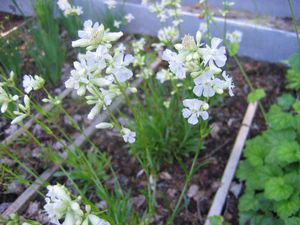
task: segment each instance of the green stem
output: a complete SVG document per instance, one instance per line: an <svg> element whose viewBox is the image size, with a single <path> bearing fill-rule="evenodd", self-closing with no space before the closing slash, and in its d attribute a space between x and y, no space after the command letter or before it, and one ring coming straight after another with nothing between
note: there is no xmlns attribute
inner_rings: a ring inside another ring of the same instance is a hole
<svg viewBox="0 0 300 225"><path fill-rule="evenodd" d="M297 41L299 49L300 51L300 42L299 33L298 29L297 22L295 15L294 9L293 8L292 1L290 0L288 0L290 9L291 10L292 18L294 24L296 36L297 37Z"/></svg>
<svg viewBox="0 0 300 225"><path fill-rule="evenodd" d="M180 207L183 199L185 195L189 184L191 180L195 170L196 163L200 153L201 149L202 148L199 148L196 153L193 159L192 165L189 172L188 176L186 177L183 189L181 193L171 216L167 221L166 225L171 225L173 222L178 213Z"/></svg>
<svg viewBox="0 0 300 225"><path fill-rule="evenodd" d="M245 80L249 87L250 87L251 91L255 90L254 89L253 85L252 84L243 67L240 61L236 55L233 56L233 57L235 60ZM262 104L259 100L258 103L258 104L261 112L263 116L265 121L267 122L267 118L266 113Z"/></svg>

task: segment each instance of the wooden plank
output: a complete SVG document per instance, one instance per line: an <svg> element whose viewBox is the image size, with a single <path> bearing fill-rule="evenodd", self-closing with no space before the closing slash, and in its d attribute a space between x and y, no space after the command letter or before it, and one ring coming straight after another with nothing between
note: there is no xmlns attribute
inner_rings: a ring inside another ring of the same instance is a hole
<svg viewBox="0 0 300 225"><path fill-rule="evenodd" d="M26 208L29 203L37 194L37 192L45 181L49 181L53 175L59 168L56 164L48 169L31 185L3 212L2 216L5 218L14 213L19 213ZM81 134L71 145L70 149L77 147L81 147L85 142L87 137L92 136L97 129L95 127L98 123L106 121L108 119L108 115L106 111L104 111L92 122L93 123L82 132L86 135ZM114 112L121 103L125 96L120 96L114 101L110 107L110 111ZM154 70L158 67L161 61L160 58L150 65ZM142 82L142 78L138 78L131 86L136 87ZM127 90L127 94L129 93Z"/></svg>
<svg viewBox="0 0 300 225"><path fill-rule="evenodd" d="M205 225L210 225L208 218L212 216L217 216L221 215L222 211L230 186L235 174L236 169L238 165L239 161L241 155L252 123L257 107L257 102L253 104L249 104L245 115L240 129L227 164L221 180L221 185L218 189L217 193L216 193L212 204L210 209L206 220Z"/></svg>
<svg viewBox="0 0 300 225"><path fill-rule="evenodd" d="M2 216L5 218L12 214L20 211L24 209L29 201L30 201L36 196L37 192L45 181L49 180L57 170L58 168L58 166L54 166L44 171L39 178L35 180L35 182L20 195L3 213Z"/></svg>

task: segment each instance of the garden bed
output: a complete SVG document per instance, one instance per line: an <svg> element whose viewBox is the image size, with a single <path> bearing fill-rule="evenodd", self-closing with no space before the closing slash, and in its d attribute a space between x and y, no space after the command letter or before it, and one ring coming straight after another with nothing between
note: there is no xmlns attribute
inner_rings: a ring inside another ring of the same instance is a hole
<svg viewBox="0 0 300 225"><path fill-rule="evenodd" d="M245 83L236 65L231 61L229 71L236 83L235 96L231 98L226 98L222 104L220 109L212 109L213 121L211 121L212 131L211 137L205 142L205 148L202 152L199 159L200 169L193 177L191 184L196 190L190 197L186 197L186 207L175 220L175 224L204 224L206 217L215 193L220 185L220 180L232 148L234 140L240 127L247 106L246 97L249 88ZM113 132L97 132L92 138L93 142L101 149L107 153L118 176L122 187L126 190L131 190L133 196L132 200L138 210L142 210L145 206L145 199L139 194L139 190L145 187L146 181L144 175L138 176L141 169L138 163L133 156L129 155L126 146L122 144L122 140L117 138L117 134ZM266 91L268 96L263 103L267 107L273 103L278 95L283 91L284 77L285 70L283 66L258 62L246 58L241 61L255 86L263 87ZM158 202L156 220L153 224L158 224L164 220L168 214L169 207L173 207L182 188L184 180L184 174L179 165L174 164L162 167L159 174L157 196ZM228 197L224 210L224 216L227 221L237 225L237 197L231 192ZM25 212L24 216L33 219L39 219L43 218L41 208L42 202L33 200ZM265 123L259 112L250 130L250 136L254 136L265 129ZM39 162L35 160L31 162L37 162L38 166L36 170L41 172L46 168L44 163ZM29 149L23 153L30 155L31 147L23 146L22 149ZM65 107L72 113L73 110L70 104ZM186 159L185 164L190 165L192 159ZM29 211L37 204L39 205L34 212ZM106 184L112 188L112 181L108 180ZM12 198L3 200L11 202ZM81 110L80 116L85 112ZM85 149L90 149L87 145Z"/></svg>
<svg viewBox="0 0 300 225"><path fill-rule="evenodd" d="M121 29L126 33L112 48L124 43L128 51L140 57L132 43L144 36L147 44L140 50L147 59L145 64L130 67L134 75L132 81L117 90L121 93L107 109L105 101L98 96L106 110L98 113L94 120L89 120L91 106L84 100L76 96L76 90L65 89L65 81L69 78L73 63L76 59L76 53L84 53L84 48L80 50L70 48L72 34L60 24L57 34L62 52L67 51L62 70L62 76L56 86L45 84L52 96L58 96L63 103L56 106L43 104L42 116L40 108L35 108L31 112L37 113L35 118L25 120L24 127L11 126L10 121L3 117L0 118L1 156L1 163L6 170L1 171L0 182L0 212L5 218L15 212L27 219L36 220L43 224L51 224L43 209L45 202L45 187L50 184L62 184L75 196L81 196L85 204L90 203L100 213L106 214L109 203L105 202L96 179L104 183L106 194L114 196L123 193L125 207L134 206L129 221L136 215L147 224L168 224L174 212L179 212L171 223L175 225L185 225L208 224L207 215L216 215L211 207L225 181L230 185L229 192L224 193L225 204L218 207L217 214L221 214L230 225L237 225L239 220L238 203L244 184L232 179L247 136L254 137L268 128L261 110L257 110L256 115L252 121L257 105L248 103L246 96L255 89L263 89L267 96L260 102L266 111L276 102L277 97L286 91L285 86L286 65L256 61L254 59L277 62L287 58L296 45L296 35L285 28L292 24L290 20L278 29L252 24L248 21L233 20L240 15L232 13L227 21L216 16L211 24L212 35L221 36L220 28L227 24L229 32L240 28L245 34L238 53L255 58L242 57L240 63L235 54L226 63L222 70L226 70L230 77L222 75L225 80L231 77L235 85L234 96L229 97L231 85L214 90L219 95L210 102L200 94L199 98L210 104L208 124L203 115L198 132L197 141L202 140L203 129L210 133L203 143L196 145L201 151L195 159L192 151L172 158L164 155L153 163L153 156L145 149L140 149L124 138L124 127L136 122L135 127L137 134L139 127L133 105L142 110L138 104L146 104L149 93L164 93L170 90L169 96L161 96L166 114L174 96L178 96L176 104L195 96L190 93L196 79L212 69L210 64L204 62L205 55L197 52L193 57L199 57L198 70L202 70L201 75L191 75L187 82L177 83L181 78L170 79L163 92L152 92L155 86L151 83L155 78L141 75L143 67L152 69L154 73L163 69L168 69L177 76L166 56L161 57L161 52L154 53L152 44L163 41L146 35L155 36L161 26L153 13L149 13L145 5L130 3L118 4L110 16L116 16L121 11L134 14L135 19ZM197 15L198 7L184 9L182 29L183 33L194 35L203 19ZM24 36L19 47L24 57L22 70L35 74L38 65L27 53L26 49L32 42L28 27L24 25ZM13 16L4 22L2 36L11 35L21 26L25 24L23 17ZM123 50L118 50L104 59L104 64L114 65L115 59ZM29 93L35 102L49 96L48 92L43 89L43 93ZM181 143L172 147L175 153L186 140L186 134L178 137L174 133L174 138ZM228 181L224 177L232 157L236 159ZM115 123L109 129L97 130L95 126L108 121ZM104 6L97 2L96 7L87 9L84 4L84 13L94 15L96 10ZM108 69L98 76L110 75L116 86L121 85ZM181 106L177 106L172 114L185 117ZM146 166L142 161L136 149L146 152ZM196 169L187 183L188 169L193 167L196 161ZM193 47L190 37L185 37L190 51ZM204 42L201 46L196 36L197 48L204 48ZM90 86L86 93L94 95L93 90ZM220 72L213 72L213 76L221 78ZM181 197L184 192L182 204L177 205ZM188 87L182 93L178 87ZM76 128L72 120L81 125ZM167 47L175 50L173 43ZM250 82L246 80L244 72L248 75ZM93 173L88 174L85 170L89 171L92 167ZM95 47L91 43L89 47L94 51ZM209 125L210 129L205 128L203 124ZM236 144L239 149L235 156ZM99 84L99 94L103 91ZM154 211L149 207L152 203L154 207ZM3 13L0 19L8 16ZM246 130L241 138L240 132ZM225 40L224 45L230 50ZM271 55L270 48L275 51ZM16 80L21 84L21 78ZM147 87L150 91L146 95ZM287 45L281 46L284 41ZM193 123L184 121L189 125ZM31 28L37 28L37 24Z"/></svg>

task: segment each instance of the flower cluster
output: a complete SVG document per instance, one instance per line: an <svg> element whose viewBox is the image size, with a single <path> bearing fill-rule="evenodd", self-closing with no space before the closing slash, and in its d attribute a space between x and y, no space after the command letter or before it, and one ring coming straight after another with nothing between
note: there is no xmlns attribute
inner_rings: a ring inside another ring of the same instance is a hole
<svg viewBox="0 0 300 225"><path fill-rule="evenodd" d="M115 0L106 0L103 2L107 5L108 9L112 9L116 7L117 3L117 1Z"/></svg>
<svg viewBox="0 0 300 225"><path fill-rule="evenodd" d="M131 23L131 22L135 17L130 13L128 13L128 14L124 16L124 19L126 20L114 20L114 23L113 24L115 28L120 28L122 24L123 25L126 25L130 23Z"/></svg>
<svg viewBox="0 0 300 225"><path fill-rule="evenodd" d="M29 99L28 95L25 95L23 99L24 103L24 104L19 103L17 106L17 110L13 112L16 117L12 120L11 124L16 124L21 122L27 117L30 115L30 97Z"/></svg>
<svg viewBox="0 0 300 225"><path fill-rule="evenodd" d="M13 91L9 89L15 89L14 74L12 71L9 78L4 82L0 82L0 99L1 113L7 113L10 103L12 107L12 112L8 112L12 118L11 124L17 124L23 121L23 120L31 115L31 108L30 99L28 95L32 90L38 90L44 87L45 81L43 78L37 75L33 76L29 75L24 75L23 80L23 87L26 94L23 96L9 94ZM23 104L19 101L22 97L23 99Z"/></svg>
<svg viewBox="0 0 300 225"><path fill-rule="evenodd" d="M80 196L76 200L72 200L70 192L63 185L57 184L58 185L49 186L47 187L48 191L45 198L46 203L44 209L51 222L55 224L72 225L86 225L90 224L95 225L109 225L109 223L95 215L90 213L90 206L85 206L85 212L81 209L80 204ZM60 223L61 220L64 223Z"/></svg>
<svg viewBox="0 0 300 225"><path fill-rule="evenodd" d="M227 33L226 35L226 39L231 43L240 43L242 40L243 33L240 31L236 30L231 33Z"/></svg>
<svg viewBox="0 0 300 225"><path fill-rule="evenodd" d="M37 90L41 89L44 85L45 84L45 80L41 77L36 75L34 77L30 75L24 75L23 78L23 82L22 82L24 90L27 94L31 92L33 90Z"/></svg>
<svg viewBox="0 0 300 225"><path fill-rule="evenodd" d="M179 36L179 25L184 21L180 18L181 14L181 1L179 0L171 1L173 0L162 0L161 2L157 2L149 7L150 11L157 14L157 16L161 23L166 23L168 19L172 18L172 25L166 25L158 31L158 37L161 43L165 46L169 46L176 42L178 40Z"/></svg>
<svg viewBox="0 0 300 225"><path fill-rule="evenodd" d="M88 115L88 119L92 120L100 113L102 109L106 109L110 105L114 99L122 94L127 90L132 92L136 92L136 89L130 87L126 81L133 77L133 72L128 68L130 64L134 63L135 59L132 55L124 53L126 49L124 46L112 47L112 43L119 39L124 34L121 32L109 32L109 30L105 30L104 26L97 23L94 24L89 20L84 22L84 29L78 32L80 39L72 43L72 47L84 47L88 50L84 54L80 54L77 61L74 62L74 68L71 72L69 79L65 82L65 86L75 90L79 96L85 96L88 105L92 105L93 107ZM100 129L115 127L122 130L121 126L116 124L107 126L107 125L100 124L96 127ZM132 143L132 138L123 138L127 142Z"/></svg>
<svg viewBox="0 0 300 225"><path fill-rule="evenodd" d="M230 56L232 56L236 55L238 51L240 46L240 42L242 41L242 36L243 36L242 32L236 30L231 33L227 33L226 35L227 43L227 48Z"/></svg>
<svg viewBox="0 0 300 225"><path fill-rule="evenodd" d="M172 44L176 42L178 40L179 36L179 31L176 27L172 26L168 26L163 28L158 31L158 38L163 44L167 46L168 44Z"/></svg>
<svg viewBox="0 0 300 225"><path fill-rule="evenodd" d="M1 113L5 113L7 110L10 103L13 102L17 101L19 98L19 96L17 95L12 95L9 93L0 85L0 101L1 109Z"/></svg>
<svg viewBox="0 0 300 225"><path fill-rule="evenodd" d="M83 8L79 6L75 7L71 5L68 1L69 0L58 0L57 4L58 4L59 7L63 12L65 16L74 15L81 15L83 13L82 9Z"/></svg>
<svg viewBox="0 0 300 225"><path fill-rule="evenodd" d="M108 47L112 47L110 43L115 41L119 39L123 34L122 32L108 32L101 23L101 25L97 22L93 24L94 23L90 20L88 20L84 22L84 29L77 32L80 39L77 40L72 42L72 47L84 47L88 49L86 50L92 50L96 48L100 45L104 45Z"/></svg>
<svg viewBox="0 0 300 225"><path fill-rule="evenodd" d="M160 21L161 22L165 22L170 18L176 18L172 22L174 26L177 26L183 21L179 19L179 17L181 13L181 7L180 0L162 0L161 2L157 2L154 4L149 7L151 8L149 8L151 12L156 13Z"/></svg>
<svg viewBox="0 0 300 225"><path fill-rule="evenodd" d="M170 72L164 70L157 72L157 78L162 82L166 80L175 79L181 80L186 79L188 73L193 80L195 85L193 88L193 92L197 97L202 98L201 100L197 99L187 99L183 100L184 108L182 112L184 117L187 118L189 123L194 125L198 123L198 118L200 117L204 120L208 119L208 115L207 111L209 107L207 100L217 94L223 94L224 90L228 90L231 97L234 94L232 90L234 86L231 79L224 70L223 73L221 69L225 64L227 59L225 47L220 46L222 40L218 38L212 38L210 45L203 46L201 42L201 33L199 30L196 35L196 41L193 36L186 35L183 39L181 44L176 44L175 46L176 52L166 49L163 54L162 59L168 61Z"/></svg>

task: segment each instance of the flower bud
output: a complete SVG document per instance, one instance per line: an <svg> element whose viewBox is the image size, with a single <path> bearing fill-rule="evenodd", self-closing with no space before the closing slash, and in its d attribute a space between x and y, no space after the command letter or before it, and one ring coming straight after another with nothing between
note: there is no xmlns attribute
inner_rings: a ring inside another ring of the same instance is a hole
<svg viewBox="0 0 300 225"><path fill-rule="evenodd" d="M209 108L209 107L208 103L204 103L202 107L203 110L207 111Z"/></svg>
<svg viewBox="0 0 300 225"><path fill-rule="evenodd" d="M202 37L202 35L200 31L197 31L196 36L196 41L197 45L199 45L201 41Z"/></svg>
<svg viewBox="0 0 300 225"><path fill-rule="evenodd" d="M103 122L96 125L97 130L98 129L109 129L113 128L113 124L105 122Z"/></svg>
<svg viewBox="0 0 300 225"><path fill-rule="evenodd" d="M131 91L129 92L133 93L137 93L137 88L133 87L132 87L128 89Z"/></svg>
<svg viewBox="0 0 300 225"><path fill-rule="evenodd" d="M218 94L223 94L224 93L223 89L219 88L217 88L216 91Z"/></svg>

